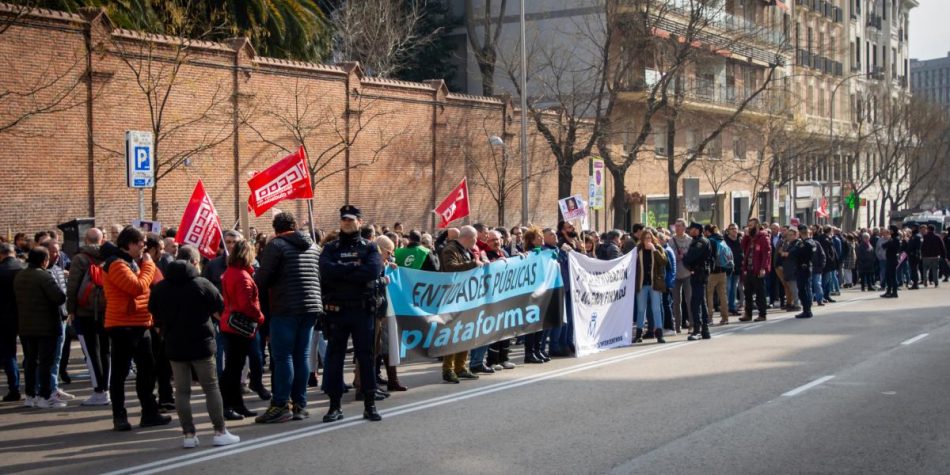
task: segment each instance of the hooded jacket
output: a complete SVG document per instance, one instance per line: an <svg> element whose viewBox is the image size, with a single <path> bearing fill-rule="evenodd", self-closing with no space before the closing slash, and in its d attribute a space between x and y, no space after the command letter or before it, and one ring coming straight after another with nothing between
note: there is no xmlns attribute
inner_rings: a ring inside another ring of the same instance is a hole
<svg viewBox="0 0 950 475"><path fill-rule="evenodd" d="M81 308L78 304L78 300L80 287L85 276L92 264L101 265L103 261L99 245L85 245L80 248L78 253L73 256L71 268L67 282L67 310L69 314L79 317L93 317L95 313L87 309Z"/></svg>
<svg viewBox="0 0 950 475"><path fill-rule="evenodd" d="M157 268L151 260L143 261L140 267L130 255L110 243L107 243L100 248L101 255L106 259L104 266L104 281L103 285L106 301L105 328L122 327L151 327L153 323L151 315L148 310L150 288L155 277Z"/></svg>
<svg viewBox="0 0 950 475"><path fill-rule="evenodd" d="M63 320L59 307L66 302L66 294L48 270L32 267L19 271L14 279L14 289L18 313L19 335L25 337L60 336L63 330L62 324Z"/></svg>
<svg viewBox="0 0 950 475"><path fill-rule="evenodd" d="M224 308L224 303L221 295L212 283L199 275L197 268L182 259L168 264L166 278L152 289L148 304L148 309L154 317L155 324L160 330L164 340L166 356L172 361L191 361L209 358L215 354L216 348L212 318L214 314L220 314Z"/></svg>
<svg viewBox="0 0 950 475"><path fill-rule="evenodd" d="M255 275L255 282L261 292L267 292L271 316L296 316L323 313L323 307L319 266L322 249L314 243L309 236L301 232L292 232L278 236L266 246L259 260L260 266Z"/></svg>
<svg viewBox="0 0 950 475"><path fill-rule="evenodd" d="M24 269L23 265L16 257L11 256L0 262L0 330L3 334L14 335L17 333L18 321L18 315L13 283L17 274Z"/></svg>
<svg viewBox="0 0 950 475"><path fill-rule="evenodd" d="M741 245L743 250L743 257L742 266L743 274L750 274L758 277L761 271L770 272L771 268L771 243L766 233L762 231L758 231L755 236L748 234L744 236L741 241Z"/></svg>
<svg viewBox="0 0 950 475"><path fill-rule="evenodd" d="M230 326L229 321L231 314L237 312L245 315L256 321L260 325L264 323L264 317L260 306L258 289L252 277L253 269L234 266L229 266L222 276L221 281L225 308L220 321L221 331L225 333L234 333Z"/></svg>

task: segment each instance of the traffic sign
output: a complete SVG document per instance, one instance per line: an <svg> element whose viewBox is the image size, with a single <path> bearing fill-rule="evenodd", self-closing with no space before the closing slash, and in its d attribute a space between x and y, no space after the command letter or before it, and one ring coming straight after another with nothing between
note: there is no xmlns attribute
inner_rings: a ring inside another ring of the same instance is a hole
<svg viewBox="0 0 950 475"><path fill-rule="evenodd" d="M126 147L127 187L138 189L154 187L155 164L154 149L154 137L152 132L140 131L127 131L125 137Z"/></svg>

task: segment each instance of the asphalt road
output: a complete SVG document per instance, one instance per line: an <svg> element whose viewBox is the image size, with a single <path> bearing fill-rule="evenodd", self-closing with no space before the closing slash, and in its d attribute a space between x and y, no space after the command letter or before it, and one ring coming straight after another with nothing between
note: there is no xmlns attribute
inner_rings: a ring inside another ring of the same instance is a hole
<svg viewBox="0 0 950 475"><path fill-rule="evenodd" d="M845 291L838 303L817 309L815 319L799 321L784 313L771 315L768 322L715 327L712 341L686 342L682 334L663 345L648 343L580 359L559 359L547 364L519 368L458 385L442 385L435 364L411 365L400 370L410 390L379 404L385 421L373 424L360 419L361 403L348 402L344 421L326 426L319 420L327 405L325 396L312 394L311 420L264 426L248 421L229 425L243 440L240 445L214 449L200 391L197 387L195 413L204 446L194 451L181 450L177 420L166 428L112 433L109 408L27 409L9 404L0 405L0 473L438 473L619 473L949 473L950 413L945 403L950 385L950 285L935 289L902 292L901 299L878 299L876 293ZM88 381L78 379L65 388L84 398ZM137 407L130 387L130 420L137 421ZM252 409L263 409L266 403L254 399Z"/></svg>

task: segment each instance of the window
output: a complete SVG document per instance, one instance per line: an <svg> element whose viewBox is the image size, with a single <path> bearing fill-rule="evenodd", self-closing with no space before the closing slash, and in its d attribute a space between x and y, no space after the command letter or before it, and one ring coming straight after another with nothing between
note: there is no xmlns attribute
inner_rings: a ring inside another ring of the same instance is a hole
<svg viewBox="0 0 950 475"><path fill-rule="evenodd" d="M708 142L707 153L709 159L716 160L722 160L722 135L720 134L713 139Z"/></svg>
<svg viewBox="0 0 950 475"><path fill-rule="evenodd" d="M862 58L861 53L861 38L857 36L855 46L855 56L854 56L856 64L856 70L860 70L861 62Z"/></svg>
<svg viewBox="0 0 950 475"><path fill-rule="evenodd" d="M686 141L687 151L691 153L696 151L697 147L697 141L696 132L692 129L686 129Z"/></svg>
<svg viewBox="0 0 950 475"><path fill-rule="evenodd" d="M654 146L655 158L659 159L664 158L669 156L668 137L668 130L667 125L664 124L653 127L654 139Z"/></svg>
<svg viewBox="0 0 950 475"><path fill-rule="evenodd" d="M746 160L746 145L742 137L736 136L733 139L733 155L735 160Z"/></svg>

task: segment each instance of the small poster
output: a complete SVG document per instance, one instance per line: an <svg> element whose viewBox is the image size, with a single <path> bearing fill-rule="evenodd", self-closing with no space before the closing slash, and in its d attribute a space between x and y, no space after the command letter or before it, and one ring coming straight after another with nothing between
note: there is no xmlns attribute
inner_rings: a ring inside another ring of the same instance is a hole
<svg viewBox="0 0 950 475"><path fill-rule="evenodd" d="M583 220L587 213L586 210L586 204L580 195L575 195L559 200L559 205L562 216L565 221Z"/></svg>

